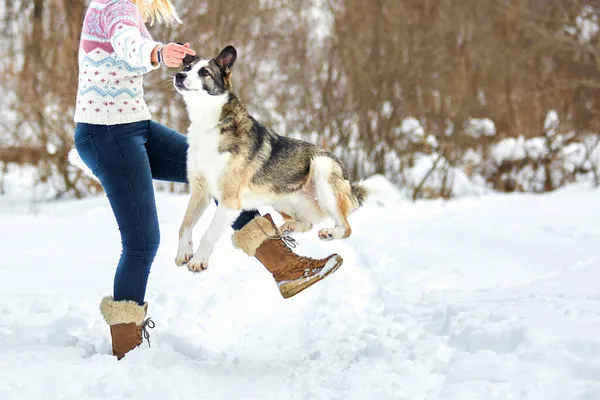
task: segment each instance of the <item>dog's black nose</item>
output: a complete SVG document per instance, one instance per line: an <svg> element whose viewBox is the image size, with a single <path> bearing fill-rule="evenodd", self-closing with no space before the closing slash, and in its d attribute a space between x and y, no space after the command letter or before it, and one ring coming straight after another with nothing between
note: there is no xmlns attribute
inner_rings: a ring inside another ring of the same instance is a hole
<svg viewBox="0 0 600 400"><path fill-rule="evenodd" d="M179 84L183 84L186 78L186 75L182 73L177 73L175 79L176 83Z"/></svg>

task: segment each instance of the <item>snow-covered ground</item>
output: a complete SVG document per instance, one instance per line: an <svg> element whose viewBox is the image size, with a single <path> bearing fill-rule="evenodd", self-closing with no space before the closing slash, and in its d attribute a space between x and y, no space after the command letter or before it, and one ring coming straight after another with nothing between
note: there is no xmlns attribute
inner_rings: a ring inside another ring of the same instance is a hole
<svg viewBox="0 0 600 400"><path fill-rule="evenodd" d="M548 195L495 195L411 204L394 195L368 205L352 216L353 235L345 241L320 243L315 232L298 236L298 253L320 257L336 250L346 260L338 272L290 300L281 299L269 275L258 262L233 249L228 237L219 242L209 270L197 276L174 266L178 228L188 197L157 194L163 240L148 286L149 314L156 323L150 341L118 362L110 354L109 332L98 311L99 299L111 291L115 263L120 251L118 231L105 198L35 205L35 214L27 202L11 202L0 196L0 399L347 399L468 400L472 399L595 400L600 398L600 192L576 185ZM214 211L212 207L195 231L197 241Z"/></svg>

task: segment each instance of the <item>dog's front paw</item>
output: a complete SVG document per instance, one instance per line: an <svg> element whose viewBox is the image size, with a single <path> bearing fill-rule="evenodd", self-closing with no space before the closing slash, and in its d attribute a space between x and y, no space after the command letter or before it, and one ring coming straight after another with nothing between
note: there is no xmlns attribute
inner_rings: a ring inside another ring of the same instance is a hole
<svg viewBox="0 0 600 400"><path fill-rule="evenodd" d="M208 260L204 260L198 257L195 256L191 258L191 259L187 264L188 269L192 272L198 273L203 271L207 269L208 267Z"/></svg>
<svg viewBox="0 0 600 400"><path fill-rule="evenodd" d="M185 242L180 242L178 252L176 257L175 262L177 266L182 266L186 264L192 258L193 254L193 245L191 242L183 243Z"/></svg>
<svg viewBox="0 0 600 400"><path fill-rule="evenodd" d="M208 261L212 252L212 248L208 246L204 246L201 244L197 251L187 265L189 270L193 272L200 272L206 270L208 267Z"/></svg>

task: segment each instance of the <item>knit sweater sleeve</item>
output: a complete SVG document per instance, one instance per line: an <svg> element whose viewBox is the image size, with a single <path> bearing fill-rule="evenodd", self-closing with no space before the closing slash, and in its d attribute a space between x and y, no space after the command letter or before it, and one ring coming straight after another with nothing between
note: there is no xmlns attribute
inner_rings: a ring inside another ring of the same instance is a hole
<svg viewBox="0 0 600 400"><path fill-rule="evenodd" d="M160 64L151 62L151 54L155 47L160 44L143 36L142 33L143 23L137 7L129 1L119 1L105 8L103 16L104 29L116 54L131 66L137 68L145 68L145 73L158 68Z"/></svg>

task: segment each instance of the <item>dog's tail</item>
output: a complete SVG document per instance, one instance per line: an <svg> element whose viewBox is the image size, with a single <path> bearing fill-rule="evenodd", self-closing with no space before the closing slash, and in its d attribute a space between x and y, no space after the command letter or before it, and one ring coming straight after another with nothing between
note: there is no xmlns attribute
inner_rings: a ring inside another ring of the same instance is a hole
<svg viewBox="0 0 600 400"><path fill-rule="evenodd" d="M369 195L368 189L360 182L350 182L351 194L351 198L353 209L355 210L363 206L365 201Z"/></svg>

